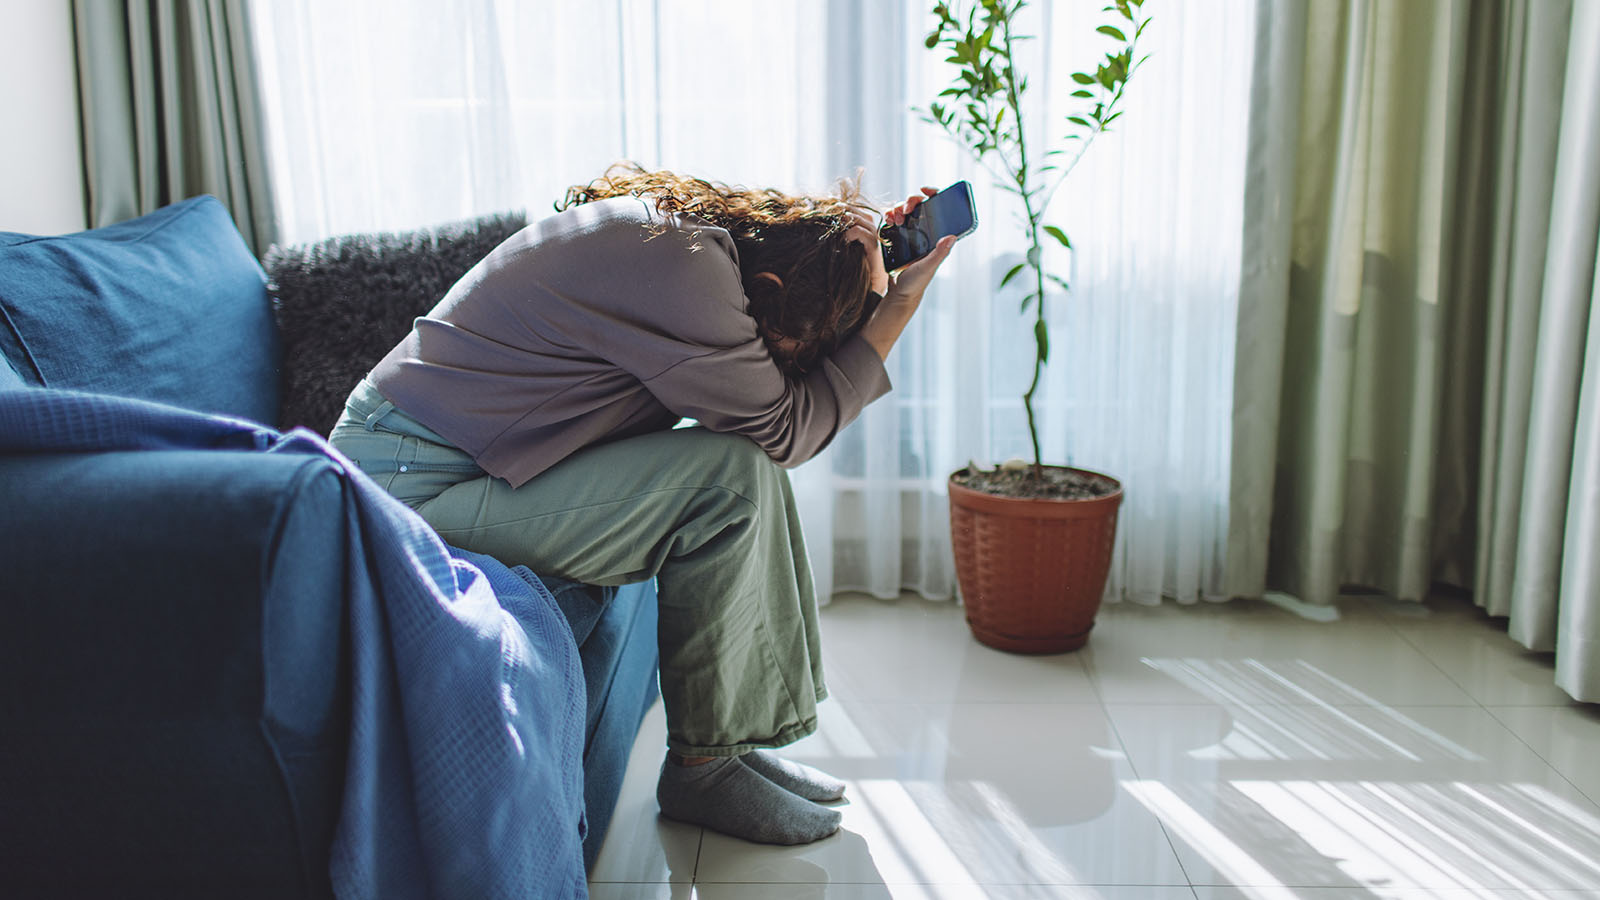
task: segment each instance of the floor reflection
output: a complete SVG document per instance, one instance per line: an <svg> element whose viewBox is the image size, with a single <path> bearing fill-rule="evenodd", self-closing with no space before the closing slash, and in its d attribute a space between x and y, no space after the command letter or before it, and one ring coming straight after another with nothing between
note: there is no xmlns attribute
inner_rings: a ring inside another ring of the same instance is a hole
<svg viewBox="0 0 1600 900"><path fill-rule="evenodd" d="M1215 785L1134 781L1122 786L1158 815L1171 834L1202 859L1224 883L1260 888L1252 897L1294 896L1272 888L1342 886L1377 890L1402 887L1482 892L1582 890L1600 882L1600 819L1537 786L1499 783L1299 782L1241 781Z"/></svg>
<svg viewBox="0 0 1600 900"><path fill-rule="evenodd" d="M1142 662L1209 698L1232 717L1231 730L1204 754L1220 759L1283 760L1456 760L1481 761L1481 757L1457 742L1423 726L1400 711L1380 703L1304 660L1146 658Z"/></svg>
<svg viewBox="0 0 1600 900"><path fill-rule="evenodd" d="M1521 777L1519 767L1548 778L1548 769L1478 708L1395 710L1300 660L1164 658L1144 662L1216 702L1210 734L1188 730L1189 746L1145 759L1143 777L1121 785L1157 816L1176 841L1190 878L1204 879L1207 866L1216 882L1250 887L1250 897L1295 896L1289 887L1342 886L1376 892L1405 887L1465 891L1469 897L1499 890L1580 890L1600 885L1600 820L1592 804L1572 790L1571 799ZM1484 725L1466 737L1449 735L1418 720L1421 715ZM1490 748L1500 748L1498 761L1489 760Z"/></svg>
<svg viewBox="0 0 1600 900"><path fill-rule="evenodd" d="M851 775L878 877L895 882L1079 884L1095 880L1093 861L1101 855L1127 854L1128 812L1117 810L1119 796L1129 797L1155 818L1196 882L1248 887L1251 898L1295 897L1294 887L1342 887L1358 898L1404 887L1466 891L1584 889L1600 884L1600 821L1591 807L1499 770L1485 755L1481 737L1429 725L1427 711L1389 708L1303 660L1151 658L1144 663L1213 700L1193 711L1214 716L1214 728L1138 737L1159 748L1146 772L1127 765L1114 750L1122 739L1107 729L1081 727L1097 718L1079 713L1069 729L1035 721L1024 733L1016 727L1018 705L961 704L929 708L916 728L841 716L829 725L836 757L809 760ZM1487 720L1480 709L1445 710Z"/></svg>
<svg viewBox="0 0 1600 900"><path fill-rule="evenodd" d="M1564 710L1504 709L1467 692L1378 616L1359 616L1304 632L1264 613L1204 616L1189 610L1138 611L1113 624L1093 654L1041 662L998 653L971 642L957 610L872 601L829 613L835 699L824 705L821 731L784 752L850 782L843 832L806 848L764 847L709 833L700 838L657 828L651 791L660 749L651 747L628 825L612 826L621 842L637 837L642 849L614 857L608 880L693 880L696 884L642 886L638 898L874 898L1134 900L1600 900L1600 809L1578 788L1594 784L1565 756L1592 753L1592 723L1575 732ZM608 884L598 900L634 895Z"/></svg>

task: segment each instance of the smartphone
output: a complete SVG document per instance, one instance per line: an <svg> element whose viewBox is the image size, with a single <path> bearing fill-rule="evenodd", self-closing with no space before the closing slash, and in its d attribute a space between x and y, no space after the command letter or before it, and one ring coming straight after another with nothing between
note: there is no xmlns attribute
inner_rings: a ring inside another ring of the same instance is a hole
<svg viewBox="0 0 1600 900"><path fill-rule="evenodd" d="M970 183L963 180L924 200L907 216L903 225L884 224L879 233L885 239L884 256L886 268L891 272L927 255L944 236L955 235L959 238L971 233L978 227L975 203Z"/></svg>

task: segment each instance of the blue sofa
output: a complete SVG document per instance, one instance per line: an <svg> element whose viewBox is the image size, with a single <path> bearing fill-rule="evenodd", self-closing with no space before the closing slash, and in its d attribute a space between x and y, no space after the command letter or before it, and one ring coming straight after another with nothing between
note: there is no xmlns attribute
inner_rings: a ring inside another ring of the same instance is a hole
<svg viewBox="0 0 1600 900"><path fill-rule="evenodd" d="M0 598L7 622L0 630L0 892L8 896L330 897L329 859L349 758L351 645L347 591L355 558L337 509L351 476L324 456L174 449L0 453ZM49 388L128 397L277 426L289 373L265 275L217 199L201 196L119 225L60 237L0 234L0 392ZM604 589L545 578L567 620L582 666L585 727L581 759L585 815L584 864L592 866L615 804L624 767L643 714L656 697L655 591L650 583Z"/></svg>

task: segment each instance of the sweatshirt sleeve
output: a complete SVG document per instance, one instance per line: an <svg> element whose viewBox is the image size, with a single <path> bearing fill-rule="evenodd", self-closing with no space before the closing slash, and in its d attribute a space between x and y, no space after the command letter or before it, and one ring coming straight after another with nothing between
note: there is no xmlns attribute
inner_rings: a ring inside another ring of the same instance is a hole
<svg viewBox="0 0 1600 900"><path fill-rule="evenodd" d="M815 456L872 401L888 392L891 386L882 360L863 338L854 335L803 379L787 378L772 359L747 310L732 240L721 228L695 228L695 252L685 252L682 242L663 239L652 241L637 273L646 275L647 290L630 305L624 342L630 346L613 360L633 374L670 413L694 419L711 430L745 435L780 465L791 468Z"/></svg>
<svg viewBox="0 0 1600 900"><path fill-rule="evenodd" d="M645 382L648 389L673 413L695 419L710 430L742 434L755 442L780 466L794 467L818 454L869 403L888 392L891 386L885 369L875 350L863 339L855 335L803 379L786 379L760 341L690 357Z"/></svg>

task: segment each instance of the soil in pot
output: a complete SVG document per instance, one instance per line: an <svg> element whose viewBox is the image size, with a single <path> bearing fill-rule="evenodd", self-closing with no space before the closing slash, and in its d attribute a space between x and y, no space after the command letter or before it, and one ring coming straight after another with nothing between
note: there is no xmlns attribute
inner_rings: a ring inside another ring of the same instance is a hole
<svg viewBox="0 0 1600 900"><path fill-rule="evenodd" d="M1120 488L1116 481L1084 470L1046 466L1039 477L1034 477L1032 464L1024 467L1002 467L994 471L987 471L970 467L954 474L951 480L957 484L984 493L1024 499L1086 500L1109 495Z"/></svg>

